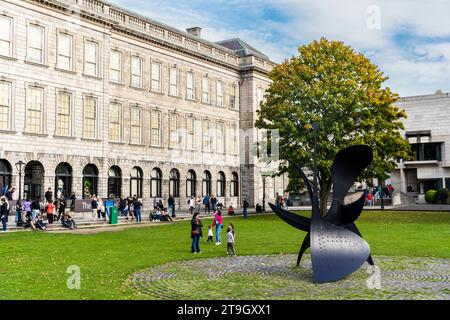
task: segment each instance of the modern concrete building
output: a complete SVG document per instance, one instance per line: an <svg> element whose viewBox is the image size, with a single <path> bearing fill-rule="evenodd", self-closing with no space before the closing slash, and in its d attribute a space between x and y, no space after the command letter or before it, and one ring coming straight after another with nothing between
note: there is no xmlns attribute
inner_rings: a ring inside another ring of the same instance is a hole
<svg viewBox="0 0 450 320"><path fill-rule="evenodd" d="M234 39L213 43L202 38L200 28L192 28L184 32L103 1L95 0L0 0L0 186L19 186L19 170L15 164L24 161L21 190L31 197L42 196L49 186L55 192L59 187L66 195L75 192L78 197L94 194L112 198L137 194L144 199L144 207L154 195L165 199L172 193L181 207L186 207L186 197L214 194L226 205L239 206L244 195L253 205L266 195L266 200L273 199L276 192L282 192L288 182L285 177L264 178L265 191L260 171L261 165L252 151L257 131L254 127L256 111L270 82L267 75L274 65L269 58L240 39Z"/></svg>
<svg viewBox="0 0 450 320"><path fill-rule="evenodd" d="M392 173L391 182L394 188L403 192L418 195L419 202L424 202L424 192L430 189L436 189L445 187L450 189L450 93L443 93L438 90L435 94L419 96L405 97L400 100L396 105L406 111L408 118L403 121L405 127L404 136L410 142L412 150L412 160L399 163L398 168Z"/></svg>

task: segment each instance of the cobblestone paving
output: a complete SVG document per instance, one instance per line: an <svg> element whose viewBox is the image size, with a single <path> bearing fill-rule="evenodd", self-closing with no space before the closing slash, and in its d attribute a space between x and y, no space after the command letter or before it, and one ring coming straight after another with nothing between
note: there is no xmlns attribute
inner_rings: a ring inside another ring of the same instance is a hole
<svg viewBox="0 0 450 320"><path fill-rule="evenodd" d="M226 257L193 260L170 263L154 267L132 275L127 281L143 298L156 299L286 299L439 299L450 300L450 259L394 257L378 256L374 257L379 273L366 263L361 269L344 279L334 283L317 284L313 283L310 257L305 255L299 268L295 267L297 255L277 255Z"/></svg>

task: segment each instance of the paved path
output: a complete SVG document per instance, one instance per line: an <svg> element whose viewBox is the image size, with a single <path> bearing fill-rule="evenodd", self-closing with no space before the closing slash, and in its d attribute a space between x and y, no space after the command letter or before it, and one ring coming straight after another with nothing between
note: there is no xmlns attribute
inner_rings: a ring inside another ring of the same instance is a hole
<svg viewBox="0 0 450 320"><path fill-rule="evenodd" d="M297 255L288 254L280 255L224 257L174 262L154 267L132 275L127 283L145 298L152 299L232 299L297 299L441 299L450 300L450 259L375 256L374 259L380 271L379 290L377 286L375 270L367 264L345 279L333 283L313 284L311 263L309 255L305 255L299 268L295 267Z"/></svg>

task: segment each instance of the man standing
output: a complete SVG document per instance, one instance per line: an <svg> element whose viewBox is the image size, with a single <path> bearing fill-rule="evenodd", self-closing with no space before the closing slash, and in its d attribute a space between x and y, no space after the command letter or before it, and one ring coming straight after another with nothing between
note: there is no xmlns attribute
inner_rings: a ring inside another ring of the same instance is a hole
<svg viewBox="0 0 450 320"><path fill-rule="evenodd" d="M243 215L246 220L248 216L247 217L247 212L249 205L249 203L245 197L243 199Z"/></svg>
<svg viewBox="0 0 450 320"><path fill-rule="evenodd" d="M48 188L47 192L45 194L45 198L47 202L52 202L53 198L53 194L52 193L51 188Z"/></svg>
<svg viewBox="0 0 450 320"><path fill-rule="evenodd" d="M168 200L168 208L169 212L173 218L174 216L175 218L175 201L174 197L170 194Z"/></svg>
<svg viewBox="0 0 450 320"><path fill-rule="evenodd" d="M208 194L204 197L203 202L203 203L205 207L205 214L208 213L209 215L210 211L210 199Z"/></svg>
<svg viewBox="0 0 450 320"><path fill-rule="evenodd" d="M191 215L193 215L195 207L195 201L192 195L188 200L189 210Z"/></svg>
<svg viewBox="0 0 450 320"><path fill-rule="evenodd" d="M217 199L213 194L210 200L212 208L213 213L217 212L216 211L217 201Z"/></svg>

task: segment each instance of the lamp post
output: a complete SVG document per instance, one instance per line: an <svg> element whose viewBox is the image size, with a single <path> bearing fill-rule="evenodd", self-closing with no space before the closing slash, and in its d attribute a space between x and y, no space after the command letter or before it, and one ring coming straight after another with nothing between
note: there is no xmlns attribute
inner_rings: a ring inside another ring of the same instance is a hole
<svg viewBox="0 0 450 320"><path fill-rule="evenodd" d="M21 160L15 164L17 170L19 174L19 195L18 200L22 200L22 195L21 191L22 183L21 181L22 173L23 166L26 164Z"/></svg>
<svg viewBox="0 0 450 320"><path fill-rule="evenodd" d="M263 180L263 200L262 209L264 213L265 211L265 190L266 180L265 182L266 178L266 175L264 175L262 176Z"/></svg>

